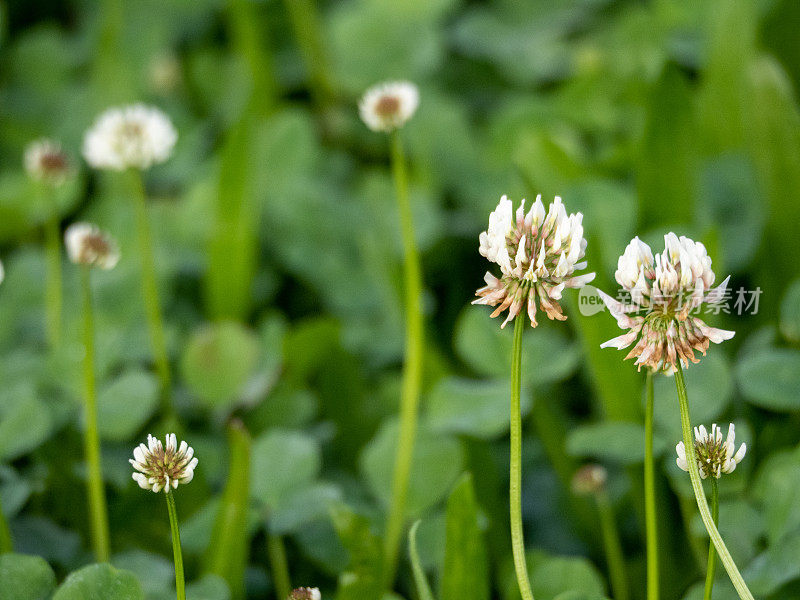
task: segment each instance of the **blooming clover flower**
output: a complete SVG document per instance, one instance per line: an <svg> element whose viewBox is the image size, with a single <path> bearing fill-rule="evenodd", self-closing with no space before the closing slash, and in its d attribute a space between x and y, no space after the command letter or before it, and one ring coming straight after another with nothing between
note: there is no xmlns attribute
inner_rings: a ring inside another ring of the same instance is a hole
<svg viewBox="0 0 800 600"><path fill-rule="evenodd" d="M58 142L47 139L41 139L31 142L26 149L24 155L24 165L28 174L32 179L45 182L56 187L64 182L70 171L69 160Z"/></svg>
<svg viewBox="0 0 800 600"><path fill-rule="evenodd" d="M525 305L532 326L536 327L537 301L550 319L565 320L558 301L564 288L579 288L594 279L595 273L574 276L574 271L587 268L586 261L579 262L584 256L587 243L583 236L582 213L567 214L560 197L555 197L546 215L539 195L526 215L523 200L514 217L512 203L504 194L495 211L490 214L488 229L480 234L480 254L500 266L502 275L499 279L487 272L484 279L487 285L476 292L479 297L472 304L499 305L490 316L495 317L508 308L508 315L501 327L512 321Z"/></svg>
<svg viewBox="0 0 800 600"><path fill-rule="evenodd" d="M371 130L381 132L390 132L401 127L413 116L419 104L419 90L415 84L405 81L387 82L376 85L367 90L359 103L360 118Z"/></svg>
<svg viewBox="0 0 800 600"><path fill-rule="evenodd" d="M703 244L670 232L665 235L665 250L654 256L649 246L635 236L619 259L615 278L630 297L631 303L626 305L600 291L601 297L620 327L629 331L625 334L604 342L601 347L625 348L637 342L625 359L634 358L640 370L642 365L668 373L675 372L678 359L685 365L699 362L694 353L695 349L704 355L711 342L718 343L733 337L735 332L710 327L701 319L690 313L704 304L719 303L725 295L729 277L712 290L715 275L711 267L711 260Z"/></svg>
<svg viewBox="0 0 800 600"><path fill-rule="evenodd" d="M148 434L148 443L146 447L143 443L133 450L134 458L128 460L136 470L131 476L142 489L149 489L157 493L163 489L165 493L177 488L179 484L188 484L193 478L194 470L198 462L198 458L193 458L194 450L183 440L178 448L176 435L173 433L166 436L166 446L158 439Z"/></svg>
<svg viewBox="0 0 800 600"><path fill-rule="evenodd" d="M318 588L301 587L296 589L292 591L288 599L289 600L321 600L321 594Z"/></svg>
<svg viewBox="0 0 800 600"><path fill-rule="evenodd" d="M735 429L734 424L730 423L727 437L724 443L721 430L715 423L712 426L710 435L703 425L694 428L695 442L695 452L701 477L705 479L710 475L720 479L722 473L732 473L745 456L747 445L743 443L735 454ZM688 472L689 468L684 444L681 440L676 447L677 457L676 461L679 468Z"/></svg>
<svg viewBox="0 0 800 600"><path fill-rule="evenodd" d="M140 104L110 109L100 115L84 137L83 154L87 162L94 168L121 171L129 168L146 169L154 164L163 163L170 157L177 139L177 132L168 117L158 109Z"/></svg>
<svg viewBox="0 0 800 600"><path fill-rule="evenodd" d="M92 224L81 222L70 225L65 232L65 243L70 260L76 264L92 266L97 266L105 270L110 270L119 262L120 254L117 244L109 235Z"/></svg>

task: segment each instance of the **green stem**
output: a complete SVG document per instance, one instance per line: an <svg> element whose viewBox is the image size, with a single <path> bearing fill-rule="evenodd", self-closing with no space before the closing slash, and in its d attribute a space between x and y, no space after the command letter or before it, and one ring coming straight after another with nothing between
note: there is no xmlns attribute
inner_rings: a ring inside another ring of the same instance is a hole
<svg viewBox="0 0 800 600"><path fill-rule="evenodd" d="M291 21L293 30L308 70L312 96L319 107L324 109L330 102L333 95L331 82L328 74L327 61L323 33L317 8L314 0L283 0Z"/></svg>
<svg viewBox="0 0 800 600"><path fill-rule="evenodd" d="M174 495L173 491L170 490L165 494L167 503L171 532L175 571L177 600L185 600L185 583L183 562L180 537L178 521Z"/></svg>
<svg viewBox="0 0 800 600"><path fill-rule="evenodd" d="M715 564L716 552L712 543L710 541L709 548L705 587L704 600L711 600L715 573ZM711 477L712 497L711 507L712 511L712 517L715 525L718 525L719 511L718 484L716 477Z"/></svg>
<svg viewBox="0 0 800 600"><path fill-rule="evenodd" d="M414 579L419 600L435 600L422 567L418 551L416 538L418 528L421 522L418 520L412 526L409 532L408 541L409 558L411 562Z"/></svg>
<svg viewBox="0 0 800 600"><path fill-rule="evenodd" d="M653 372L648 368L646 379L645 439L644 486L646 531L647 585L647 600L659 600L659 595L658 533L657 528L655 489L655 467L653 447L654 433L654 393Z"/></svg>
<svg viewBox="0 0 800 600"><path fill-rule="evenodd" d="M0 501L0 554L13 552L13 545L9 526L2 509L2 504Z"/></svg>
<svg viewBox="0 0 800 600"><path fill-rule="evenodd" d="M613 594L615 600L629 600L629 595L624 557L614 513L606 492L601 491L596 496L603 538Z"/></svg>
<svg viewBox="0 0 800 600"><path fill-rule="evenodd" d="M400 425L392 488L392 499L387 524L384 552L385 560L384 580L386 587L391 587L395 576L400 544L403 534L406 512L406 499L412 464L413 452L417 428L419 399L421 384L423 342L422 299L422 281L420 260L415 240L412 214L410 205L403 147L399 132L395 132L392 141L392 168L396 187L397 199L404 252L404 285L406 318L405 349L400 406Z"/></svg>
<svg viewBox="0 0 800 600"><path fill-rule="evenodd" d="M152 241L146 203L146 196L141 173L133 169L130 173L132 183L137 233L141 266L142 290L148 325L157 373L160 381L164 414L169 418L173 417L173 408L171 402L171 376L164 332L162 312L159 298Z"/></svg>
<svg viewBox="0 0 800 600"><path fill-rule="evenodd" d="M277 600L283 600L289 597L292 591L290 576L284 543L280 536L267 532L267 546L270 564Z"/></svg>
<svg viewBox="0 0 800 600"><path fill-rule="evenodd" d="M93 548L97 562L108 562L110 555L109 529L106 500L102 473L101 456L97 417L97 401L94 359L95 355L94 340L94 325L91 283L91 267L83 264L80 268L83 302L83 319L84 351L83 370L85 390L85 409L84 451L87 464L87 487Z"/></svg>
<svg viewBox="0 0 800 600"><path fill-rule="evenodd" d="M515 570L520 591L523 600L534 600L528 575L525 553L521 504L522 452L521 410L520 405L521 385L522 338L526 318L523 311L518 314L515 320L511 370L510 434L510 515L512 547Z"/></svg>
<svg viewBox="0 0 800 600"><path fill-rule="evenodd" d="M61 240L57 206L53 199L50 215L46 222L45 229L47 264L46 289L46 327L50 348L56 348L60 344L62 312L62 278L61 255Z"/></svg>
<svg viewBox="0 0 800 600"><path fill-rule="evenodd" d="M683 438L692 486L701 517L712 542L741 600L754 600L753 596L743 579L714 522L703 490L695 451L690 418L687 393L681 365L678 363L675 378L680 409Z"/></svg>

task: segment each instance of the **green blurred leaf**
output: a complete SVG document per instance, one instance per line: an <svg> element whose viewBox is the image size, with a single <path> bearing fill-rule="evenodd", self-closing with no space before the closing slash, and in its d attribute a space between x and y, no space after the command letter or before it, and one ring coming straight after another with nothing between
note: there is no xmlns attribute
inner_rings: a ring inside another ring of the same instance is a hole
<svg viewBox="0 0 800 600"><path fill-rule="evenodd" d="M762 408L782 412L800 410L800 351L787 349L771 349L762 351L743 358L737 365L736 376L743 395L748 401Z"/></svg>
<svg viewBox="0 0 800 600"><path fill-rule="evenodd" d="M597 460L614 462L624 465L633 465L642 463L644 459L644 426L629 422L605 421L603 422L579 426L571 430L567 437L566 450L570 455L582 458L592 458ZM667 444L663 439L657 437L654 441L654 456L659 456L665 451Z"/></svg>
<svg viewBox="0 0 800 600"><path fill-rule="evenodd" d="M796 559L800 551L800 532L796 530L790 534L784 537L781 541L770 547L758 556L744 569L743 573L753 594L764 597L776 592L781 586L800 577L800 564Z"/></svg>
<svg viewBox="0 0 800 600"><path fill-rule="evenodd" d="M0 392L0 460L11 460L24 455L37 447L49 437L52 431L52 423L49 411L44 403L38 399L30 385L22 384Z"/></svg>
<svg viewBox="0 0 800 600"><path fill-rule="evenodd" d="M752 490L754 497L761 503L761 507L766 523L767 537L772 544L778 543L786 534L800 529L800 505L795 501L800 494L800 456L797 451L782 451L770 455L759 468L753 483Z"/></svg>
<svg viewBox="0 0 800 600"><path fill-rule="evenodd" d="M367 598L377 598L381 596L382 580L383 548L379 537L372 533L369 521L364 517L353 512L345 506L341 505L332 509L331 514L334 527L349 556L348 568L339 575L339 586L335 600L363 600Z"/></svg>
<svg viewBox="0 0 800 600"><path fill-rule="evenodd" d="M783 336L792 343L800 343L800 278L790 285L783 298L780 311L780 329Z"/></svg>
<svg viewBox="0 0 800 600"><path fill-rule="evenodd" d="M128 441L135 435L154 413L157 407L159 386L155 377L150 373L136 369L125 372L101 389L98 396L98 424L101 438L116 441Z"/></svg>
<svg viewBox="0 0 800 600"><path fill-rule="evenodd" d="M489 600L490 594L489 565L485 542L480 522L481 516L474 489L471 474L464 474L456 485L447 501L446 532L446 549L440 584L440 600L460 600L464 598L475 600Z"/></svg>
<svg viewBox="0 0 800 600"><path fill-rule="evenodd" d="M528 552L526 560L528 571L534 590L536 600L554 600L561 594L566 592L586 594L590 597L597 596L603 597L606 591L604 581L597 569L585 558L561 556L554 556L542 551ZM509 561L505 566L508 577L504 578L504 585L502 589L505 600L519 599L519 593L516 580L513 574L513 565Z"/></svg>
<svg viewBox="0 0 800 600"><path fill-rule="evenodd" d="M184 380L193 393L205 404L214 408L229 408L240 398L244 386L253 372L259 353L258 341L255 335L243 326L232 322L223 322L205 326L193 334L182 356L181 369Z"/></svg>
<svg viewBox="0 0 800 600"><path fill-rule="evenodd" d="M327 516L332 506L342 501L342 492L340 488L333 484L322 482L314 482L306 486L290 491L283 496L281 503L272 510L269 515L269 527L271 532L276 535L283 535L295 532L311 522Z"/></svg>
<svg viewBox="0 0 800 600"><path fill-rule="evenodd" d="M115 568L107 564L92 564L72 573L68 576L53 596L53 600L143 600L144 596L140 585L136 577L133 573Z"/></svg>
<svg viewBox="0 0 800 600"><path fill-rule="evenodd" d="M408 518L418 517L426 510L444 498L457 478L463 470L464 456L461 444L454 438L434 432L429 427L421 426L418 430L414 448L406 508ZM398 434L398 424L394 419L385 423L376 435L363 450L359 462L362 473L372 493L387 508L390 504Z"/></svg>
<svg viewBox="0 0 800 600"><path fill-rule="evenodd" d="M447 433L463 434L485 439L493 439L507 431L509 426L508 410L510 387L508 380L477 381L458 377L446 377L437 384L428 395L425 419L431 429ZM522 394L522 415L527 414L531 406L530 394Z"/></svg>
<svg viewBox="0 0 800 600"><path fill-rule="evenodd" d="M0 581L2 585L0 589L0 600L47 600L54 589L56 584L55 574L46 561L39 557L13 553L0 555Z"/></svg>
<svg viewBox="0 0 800 600"><path fill-rule="evenodd" d="M286 495L308 484L316 478L321 467L321 453L317 441L311 437L299 432L279 430L272 430L253 441L252 452L250 494L252 498L268 512L280 506L285 499Z"/></svg>

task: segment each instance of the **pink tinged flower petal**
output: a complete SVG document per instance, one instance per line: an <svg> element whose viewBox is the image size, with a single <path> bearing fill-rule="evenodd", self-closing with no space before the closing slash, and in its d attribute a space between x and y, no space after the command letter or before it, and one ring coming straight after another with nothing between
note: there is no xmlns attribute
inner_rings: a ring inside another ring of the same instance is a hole
<svg viewBox="0 0 800 600"><path fill-rule="evenodd" d="M532 287L529 293L527 304L527 310L529 318L531 322L531 326L535 328L538 324L536 318L537 307L536 304L536 290Z"/></svg>
<svg viewBox="0 0 800 600"><path fill-rule="evenodd" d="M711 304L716 304L723 300L725 296L730 278L729 275L719 286L709 291L704 298L704 302Z"/></svg>
<svg viewBox="0 0 800 600"><path fill-rule="evenodd" d="M612 347L620 350L628 347L636 340L639 334L639 329L635 329L627 333L609 340L600 345L601 348L605 348Z"/></svg>
<svg viewBox="0 0 800 600"><path fill-rule="evenodd" d="M637 325L637 321L626 314L627 307L598 288L597 291L606 307L608 308L610 313L617 321L619 328L628 329Z"/></svg>
<svg viewBox="0 0 800 600"><path fill-rule="evenodd" d="M569 279L564 282L565 287L570 288L581 288L595 279L596 273L593 272L573 277ZM584 266L579 268L576 264L576 270L580 270L581 268L585 268L585 262Z"/></svg>
<svg viewBox="0 0 800 600"><path fill-rule="evenodd" d="M563 282L549 289L548 292L549 297L555 300L561 299L563 290L565 286L565 282Z"/></svg>
<svg viewBox="0 0 800 600"><path fill-rule="evenodd" d="M694 319L697 325L704 336L708 338L712 342L718 344L734 337L735 333L734 331L718 329L707 325L699 319Z"/></svg>

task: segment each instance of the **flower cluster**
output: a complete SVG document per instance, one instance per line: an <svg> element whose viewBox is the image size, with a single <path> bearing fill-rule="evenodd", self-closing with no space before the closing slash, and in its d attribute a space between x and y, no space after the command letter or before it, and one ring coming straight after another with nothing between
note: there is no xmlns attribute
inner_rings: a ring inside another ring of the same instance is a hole
<svg viewBox="0 0 800 600"><path fill-rule="evenodd" d="M700 474L703 479L709 476L720 478L722 473L732 473L745 456L747 445L743 443L735 454L735 425L730 424L727 437L724 443L721 429L713 423L710 434L703 425L694 428L695 442L695 452ZM681 440L676 447L677 457L676 461L679 468L688 472L689 468L684 444Z"/></svg>
<svg viewBox="0 0 800 600"><path fill-rule="evenodd" d="M296 589L292 591L288 599L289 600L321 600L321 594L318 588L301 587Z"/></svg>
<svg viewBox="0 0 800 600"><path fill-rule="evenodd" d="M694 353L698 350L704 355L711 342L718 343L733 337L734 332L711 327L691 313L705 303L714 304L724 297L729 278L725 279L716 289L710 289L716 277L711 267L711 260L703 244L683 236L679 238L673 233L665 234L665 250L654 256L649 246L635 236L619 259L615 279L630 296L631 303L626 305L601 292L602 299L622 329L630 329L626 334L607 341L601 347L625 348L637 342L625 358L636 358L636 365L670 373L675 371L678 359L685 365L699 362Z"/></svg>
<svg viewBox="0 0 800 600"><path fill-rule="evenodd" d="M69 259L76 264L91 266L97 266L105 270L112 269L119 261L120 253L116 242L107 234L94 225L81 222L70 225L65 232L65 243Z"/></svg>
<svg viewBox="0 0 800 600"><path fill-rule="evenodd" d="M156 493L162 490L168 492L177 488L179 484L188 484L193 478L194 470L198 462L198 458L193 458L194 450L183 440L178 447L175 433L166 435L166 445L152 435L148 435L147 445L141 444L133 450L134 458L128 460L136 470L131 476L142 489L149 489Z"/></svg>
<svg viewBox="0 0 800 600"><path fill-rule="evenodd" d="M417 86L407 81L398 81L379 84L367 90L359 103L359 108L361 119L371 130L381 132L390 132L401 127L413 116L419 104L419 92Z"/></svg>
<svg viewBox="0 0 800 600"><path fill-rule="evenodd" d="M24 154L24 165L28 174L32 179L45 182L53 186L58 186L66 180L70 172L69 160L58 142L47 139L41 139L30 143L27 147Z"/></svg>
<svg viewBox="0 0 800 600"><path fill-rule="evenodd" d="M582 213L567 214L560 197L555 197L546 215L540 195L526 214L524 199L514 215L512 202L504 195L490 217L487 231L480 234L480 254L500 266L501 275L499 279L487 271L484 279L487 285L476 292L479 297L472 304L499 305L490 316L495 317L508 308L508 315L501 327L506 326L525 306L532 326L536 327L537 303L550 319L565 320L558 301L564 288L579 288L594 279L595 273L574 275L575 270L586 269L587 263L581 260L584 256L587 243L583 235Z"/></svg>
<svg viewBox="0 0 800 600"><path fill-rule="evenodd" d="M121 108L110 109L103 113L85 135L83 149L84 158L94 168L122 171L129 168L146 169L155 164L165 162L170 156L177 140L177 133L168 117L158 109L138 104Z"/></svg>
<svg viewBox="0 0 800 600"><path fill-rule="evenodd" d="M580 495L592 495L604 491L608 476L607 470L601 465L597 464L587 464L576 471L572 479L572 489L575 494Z"/></svg>

